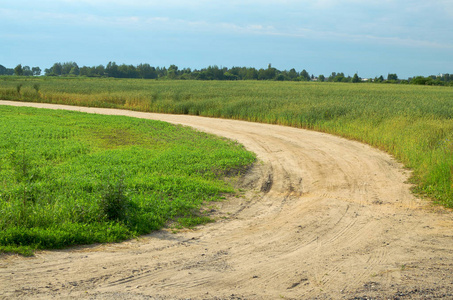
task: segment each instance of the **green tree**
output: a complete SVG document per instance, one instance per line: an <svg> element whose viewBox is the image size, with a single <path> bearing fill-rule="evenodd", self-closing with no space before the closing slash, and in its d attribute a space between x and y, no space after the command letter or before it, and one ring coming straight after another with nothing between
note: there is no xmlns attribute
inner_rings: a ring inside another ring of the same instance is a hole
<svg viewBox="0 0 453 300"><path fill-rule="evenodd" d="M224 78L224 70L219 68L217 65L213 65L215 66L210 66L202 71L205 75L205 79L208 80L223 80Z"/></svg>
<svg viewBox="0 0 453 300"><path fill-rule="evenodd" d="M105 67L102 65L97 66L95 68L95 72L96 76L101 76L99 77L105 76Z"/></svg>
<svg viewBox="0 0 453 300"><path fill-rule="evenodd" d="M0 75L13 75L14 73L14 69L11 68L7 68L2 65L0 65Z"/></svg>
<svg viewBox="0 0 453 300"><path fill-rule="evenodd" d="M276 81L285 81L285 79L286 79L284 74L280 73L282 74L277 75L275 78Z"/></svg>
<svg viewBox="0 0 453 300"><path fill-rule="evenodd" d="M76 65L77 66L72 66L72 67L69 72L69 75L74 76L79 76L80 72L80 68Z"/></svg>
<svg viewBox="0 0 453 300"><path fill-rule="evenodd" d="M61 65L61 74L59 75L68 75L70 74L72 69L74 68L77 69L79 68L77 64L78 63L72 62L66 62L62 64Z"/></svg>
<svg viewBox="0 0 453 300"><path fill-rule="evenodd" d="M22 68L22 72L24 76L32 76L33 74L33 73L30 67L28 66L23 66Z"/></svg>
<svg viewBox="0 0 453 300"><path fill-rule="evenodd" d="M118 65L114 62L109 62L106 67L105 70L107 74L108 77L119 77Z"/></svg>
<svg viewBox="0 0 453 300"><path fill-rule="evenodd" d="M246 73L245 78L247 80L254 80L258 79L258 71L254 68L248 68Z"/></svg>
<svg viewBox="0 0 453 300"><path fill-rule="evenodd" d="M94 75L94 71L93 73L94 69L93 71L94 68L86 67L88 66L84 66L79 69L79 76L93 77Z"/></svg>
<svg viewBox="0 0 453 300"><path fill-rule="evenodd" d="M339 72L341 73L332 72L332 73L331 77L330 75L328 81L337 82L344 82L346 80L347 82L347 79L344 74L345 73Z"/></svg>
<svg viewBox="0 0 453 300"><path fill-rule="evenodd" d="M397 81L398 79L398 78L397 74L388 74L387 79L389 82L390 80Z"/></svg>
<svg viewBox="0 0 453 300"><path fill-rule="evenodd" d="M23 74L23 69L21 64L17 65L14 69L14 74L18 76L24 75Z"/></svg>
<svg viewBox="0 0 453 300"><path fill-rule="evenodd" d="M32 70L33 76L40 76L41 74L41 69L38 67L33 67Z"/></svg>
<svg viewBox="0 0 453 300"><path fill-rule="evenodd" d="M229 72L225 72L223 75L224 80L238 80L238 76Z"/></svg>
<svg viewBox="0 0 453 300"><path fill-rule="evenodd" d="M276 68L271 67L271 65L270 63L267 69L260 69L258 72L258 80L270 80L275 78L276 76L277 71Z"/></svg>
<svg viewBox="0 0 453 300"><path fill-rule="evenodd" d="M310 81L310 76L308 72L304 69L303 69L300 74L301 80L304 81Z"/></svg>
<svg viewBox="0 0 453 300"><path fill-rule="evenodd" d="M299 75L297 71L293 68L287 73L288 78L291 80L295 80L298 76Z"/></svg>
<svg viewBox="0 0 453 300"><path fill-rule="evenodd" d="M51 67L50 71L52 75L58 75L58 76L62 75L62 64L60 63L56 63Z"/></svg>
<svg viewBox="0 0 453 300"><path fill-rule="evenodd" d="M149 79L153 79L157 78L157 76L156 69L148 64L141 64L137 66L137 71L139 75L140 78Z"/></svg>
<svg viewBox="0 0 453 300"><path fill-rule="evenodd" d="M426 77L421 76L417 76L417 77L411 79L410 82L411 84L424 85L429 84L432 79L428 77L424 78Z"/></svg>
<svg viewBox="0 0 453 300"><path fill-rule="evenodd" d="M332 72L330 76L329 75L328 80L330 82L335 80L333 79L337 76L336 72Z"/></svg>
<svg viewBox="0 0 453 300"><path fill-rule="evenodd" d="M381 74L380 76L375 78L374 82L379 83L383 82L384 80L384 78Z"/></svg>
<svg viewBox="0 0 453 300"><path fill-rule="evenodd" d="M356 83L360 82L360 79L357 73L356 72L352 78L352 83Z"/></svg>
<svg viewBox="0 0 453 300"><path fill-rule="evenodd" d="M167 78L172 79L176 79L176 78L178 75L178 67L175 65L170 65L170 66L167 71Z"/></svg>
<svg viewBox="0 0 453 300"><path fill-rule="evenodd" d="M321 75L318 76L318 81L323 82L325 81L325 76L321 74Z"/></svg>

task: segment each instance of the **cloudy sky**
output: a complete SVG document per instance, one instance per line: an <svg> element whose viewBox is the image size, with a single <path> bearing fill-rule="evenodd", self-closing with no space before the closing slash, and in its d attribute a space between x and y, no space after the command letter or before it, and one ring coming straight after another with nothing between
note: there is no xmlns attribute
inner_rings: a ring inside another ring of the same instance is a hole
<svg viewBox="0 0 453 300"><path fill-rule="evenodd" d="M269 63L281 70L294 68L298 71L305 69L312 75L329 75L333 72L342 72L351 76L357 72L362 77L372 77L394 73L403 78L419 75L427 76L442 73L453 73L453 0L445 0L240 0L74 0L0 0L0 64L12 68L18 64L48 68L56 62L76 61L80 66L106 65L109 61L134 65L145 63L162 67L174 64L182 68L198 69L212 65L229 67L240 66L266 68Z"/></svg>

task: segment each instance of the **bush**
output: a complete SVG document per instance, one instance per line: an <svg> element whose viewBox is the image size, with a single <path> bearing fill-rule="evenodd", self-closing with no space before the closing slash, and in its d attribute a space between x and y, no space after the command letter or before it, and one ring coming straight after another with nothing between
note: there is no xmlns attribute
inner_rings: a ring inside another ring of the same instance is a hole
<svg viewBox="0 0 453 300"><path fill-rule="evenodd" d="M100 202L101 210L106 218L111 221L126 221L127 213L129 205L129 201L124 192L125 187L123 178L120 178L115 185L108 184Z"/></svg>

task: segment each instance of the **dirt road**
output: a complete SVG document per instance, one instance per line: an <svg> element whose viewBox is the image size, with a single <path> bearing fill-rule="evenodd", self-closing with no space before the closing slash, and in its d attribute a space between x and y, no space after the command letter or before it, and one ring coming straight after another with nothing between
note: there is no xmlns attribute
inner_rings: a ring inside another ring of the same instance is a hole
<svg viewBox="0 0 453 300"><path fill-rule="evenodd" d="M174 233L163 230L138 239L117 244L100 245L60 251L43 251L30 259L12 255L0 257L0 298L62 299L301 299L453 299L453 213L433 207L409 193L410 185L406 183L409 174L390 156L363 144L321 133L280 126L188 116L155 114L116 110L0 101L0 104L58 108L102 114L126 115L186 125L238 141L257 154L261 162L238 183L246 191L244 196L220 203L213 214L218 217L218 221L196 229Z"/></svg>

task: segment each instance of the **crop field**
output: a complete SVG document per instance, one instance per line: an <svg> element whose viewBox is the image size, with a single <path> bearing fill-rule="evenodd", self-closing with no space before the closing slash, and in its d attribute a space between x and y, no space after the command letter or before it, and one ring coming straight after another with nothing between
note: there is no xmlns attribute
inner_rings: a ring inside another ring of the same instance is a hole
<svg viewBox="0 0 453 300"><path fill-rule="evenodd" d="M361 83L355 84L303 82L245 81L177 81L99 78L29 78L8 76L0 79L0 99L11 100L42 102L101 107L110 107L153 112L200 115L205 116L238 119L284 125L317 130L361 141L388 152L413 171L412 181L415 183L417 192L430 198L435 202L448 207L453 207L453 88L447 87Z"/></svg>
<svg viewBox="0 0 453 300"><path fill-rule="evenodd" d="M224 180L224 176L238 174L254 162L255 156L237 143L192 130L186 127L172 125L162 122L114 116L95 115L72 112L0 106L0 251L11 251L29 255L33 250L60 248L72 245L119 241L159 229L171 220L176 227L188 227L212 221L200 209L209 202L219 200L227 193L235 193L233 187Z"/></svg>

